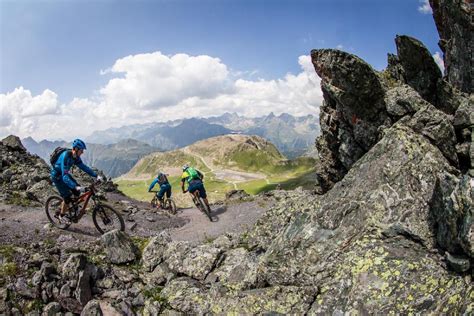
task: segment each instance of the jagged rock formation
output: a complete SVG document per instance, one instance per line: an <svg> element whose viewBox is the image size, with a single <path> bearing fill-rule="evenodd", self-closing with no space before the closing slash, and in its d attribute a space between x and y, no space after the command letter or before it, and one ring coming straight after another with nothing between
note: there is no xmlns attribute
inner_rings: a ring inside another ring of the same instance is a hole
<svg viewBox="0 0 474 316"><path fill-rule="evenodd" d="M472 1L464 0L430 0L430 4L433 9L434 17L440 37L439 45L444 54L444 61L447 80L454 86L460 90L467 93L472 93L474 85L474 21L472 18Z"/></svg>
<svg viewBox="0 0 474 316"><path fill-rule="evenodd" d="M239 236L225 235L201 245L175 241L165 232L142 244L140 256L128 266L108 264L116 258L131 260L136 255L129 240L117 232L111 232L108 241L127 240L122 254L116 243L89 245L88 256L50 250L43 260L53 264L36 265L33 278L18 274L10 279L0 294L8 311L14 311L12 296L25 301L41 298L46 305L42 312L69 311L90 314L142 314L147 315L180 313L191 314L260 314L269 313L292 314L472 314L474 310L473 264L474 260L474 193L472 131L474 124L472 96L465 95L439 76L421 43L408 37L398 37L399 55L389 56L389 68L380 74L356 56L335 50L317 50L312 52L315 69L321 77L325 100L321 113L322 136L318 143L323 165L320 174L323 195L315 195L303 190L271 192L275 203L253 227ZM418 62L407 60L413 56ZM56 270L58 277L50 277Z"/></svg>
<svg viewBox="0 0 474 316"><path fill-rule="evenodd" d="M453 166L459 168L464 172L473 166L470 155L471 131L474 118L472 112L473 97L460 92L441 77L441 73L428 51L420 41L407 36L397 36L396 40L398 55L389 55L389 67L380 74L359 58L348 53L336 50L312 50L312 58L316 71L322 79L321 84L325 99L321 109L320 125L323 132L316 145L321 159L321 164L319 172L319 192L324 193L343 177L355 162L383 137L383 131L398 121L414 115L418 117L422 125L426 125L430 121L430 125L424 128L419 124L412 126L416 131L422 133L440 146L442 151ZM441 111L427 110L428 105ZM434 112L438 119L430 117Z"/></svg>

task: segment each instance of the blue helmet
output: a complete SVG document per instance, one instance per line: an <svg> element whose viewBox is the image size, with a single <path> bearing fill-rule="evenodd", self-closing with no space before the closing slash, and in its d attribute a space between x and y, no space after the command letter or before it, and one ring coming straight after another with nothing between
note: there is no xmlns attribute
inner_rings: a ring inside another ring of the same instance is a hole
<svg viewBox="0 0 474 316"><path fill-rule="evenodd" d="M86 146L86 144L80 139L75 139L72 144L72 147L75 148L84 150L87 149Z"/></svg>

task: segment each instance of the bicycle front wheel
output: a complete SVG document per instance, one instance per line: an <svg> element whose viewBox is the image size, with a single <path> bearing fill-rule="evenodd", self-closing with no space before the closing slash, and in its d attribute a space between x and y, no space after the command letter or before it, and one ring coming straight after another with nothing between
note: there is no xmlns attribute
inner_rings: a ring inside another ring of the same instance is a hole
<svg viewBox="0 0 474 316"><path fill-rule="evenodd" d="M201 210L204 212L211 222L213 221L211 214L211 210L210 209L204 201L203 198L199 197L199 201L201 206Z"/></svg>
<svg viewBox="0 0 474 316"><path fill-rule="evenodd" d="M93 222L98 231L102 234L109 232L115 229L120 229L118 230L125 231L125 225L124 221L122 217L116 210L109 206L104 204L99 204L93 209L92 216Z"/></svg>
<svg viewBox="0 0 474 316"><path fill-rule="evenodd" d="M151 200L150 204L151 203L152 208L156 208L159 207L159 202L157 197L156 196Z"/></svg>
<svg viewBox="0 0 474 316"><path fill-rule="evenodd" d="M52 196L47 199L45 206L45 211L49 221L56 227L60 229L66 229L72 224L65 224L60 222L59 216L61 209L61 207L63 200L61 197L57 196Z"/></svg>
<svg viewBox="0 0 474 316"><path fill-rule="evenodd" d="M170 214L175 215L177 212L177 208L175 203L174 200L170 199L167 199L165 203L165 207L168 211Z"/></svg>

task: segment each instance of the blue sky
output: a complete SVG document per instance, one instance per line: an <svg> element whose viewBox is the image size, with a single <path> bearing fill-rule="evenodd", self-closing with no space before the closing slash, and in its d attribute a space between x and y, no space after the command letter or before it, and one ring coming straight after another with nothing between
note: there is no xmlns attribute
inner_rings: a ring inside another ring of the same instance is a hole
<svg viewBox="0 0 474 316"><path fill-rule="evenodd" d="M144 64L181 54L191 57L206 56L215 59L209 63L226 67L223 75L219 70L217 76L228 86L239 80L248 90L250 82L262 88L259 82L287 83L289 73L297 77L303 72L311 72L310 65L300 58L315 48L339 48L358 55L378 70L386 67L386 52L395 52L394 38L396 34L406 34L420 39L432 53L439 52L437 31L431 14L424 14L418 9L424 4L417 0L266 0L211 0L139 1L85 0L52 1L0 0L0 94L6 96L22 86L23 105L29 98L42 97L31 103L53 98L55 103L49 111L40 111L40 115L67 114L63 109L75 101L82 100L82 106L99 107L111 92L111 82L115 79L132 76L134 66L115 67L118 61L128 57L139 56L148 60ZM145 103L160 104L171 111L184 100L189 104L200 104L201 109L192 113L207 115L213 111L204 111L203 99L229 92L228 87L211 94L207 91L168 103L169 97L149 95L137 80L119 85L121 90L137 89L142 91L129 99L149 108ZM270 111L271 106L262 106L262 110L244 111L242 103L236 102L236 110L242 114L257 115ZM100 124L102 128L128 123L117 119L112 124ZM31 121L27 124L30 133L34 133L36 123ZM258 106L260 102L251 102L246 96L246 102ZM138 76L150 78L151 74L144 75L142 70ZM30 110L29 119L39 112ZM203 76L213 76L217 74L203 72ZM292 114L304 114L305 110L299 110ZM156 85L147 89L161 89ZM200 98L201 103L191 98ZM117 116L126 117L125 112Z"/></svg>

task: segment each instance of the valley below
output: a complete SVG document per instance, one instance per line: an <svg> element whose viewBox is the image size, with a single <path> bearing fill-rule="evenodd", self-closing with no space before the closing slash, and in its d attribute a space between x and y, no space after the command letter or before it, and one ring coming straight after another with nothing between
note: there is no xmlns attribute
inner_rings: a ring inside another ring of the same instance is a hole
<svg viewBox="0 0 474 316"><path fill-rule="evenodd" d="M150 201L153 196L147 189L159 170L167 174L173 189L173 198L179 206L190 207L192 202L189 196L181 193L180 183L181 179L181 166L186 163L194 166L204 174L204 182L210 201L214 203L224 200L227 193L233 190L243 190L247 193L252 195L272 190L276 188L287 189L293 189L300 186L307 189L314 187L315 181L314 167L316 163L313 158L303 157L292 160L286 160L271 143L257 136L235 135L225 135L204 140L178 150L162 153L154 153L144 157L126 174L113 180L123 193L135 199L143 201Z"/></svg>

